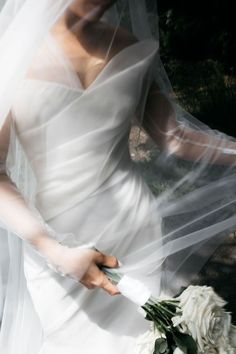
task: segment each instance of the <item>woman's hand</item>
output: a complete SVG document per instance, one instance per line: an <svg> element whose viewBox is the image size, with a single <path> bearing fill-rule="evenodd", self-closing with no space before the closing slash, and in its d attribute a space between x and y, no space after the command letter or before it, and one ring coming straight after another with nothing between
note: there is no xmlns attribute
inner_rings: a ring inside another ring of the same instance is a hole
<svg viewBox="0 0 236 354"><path fill-rule="evenodd" d="M67 276L79 282L89 289L93 289L97 287L101 288L113 296L120 293L117 287L109 281L105 273L100 270L98 266L106 266L112 268L118 267L119 265L117 258L113 256L106 255L96 250L78 247L70 247L62 245L55 240L46 238L39 244L37 244L37 248L40 253L46 257L49 267L64 276Z"/></svg>
<svg viewBox="0 0 236 354"><path fill-rule="evenodd" d="M107 277L99 268L99 266L106 266L111 268L115 268L119 266L117 258L113 256L106 255L98 251L90 250L92 253L87 257L90 258L91 256L91 262L87 270L84 274L84 275L80 281L81 283L89 289L92 289L98 287L102 288L106 291L111 295L116 295L120 294L120 293L117 287L111 283Z"/></svg>

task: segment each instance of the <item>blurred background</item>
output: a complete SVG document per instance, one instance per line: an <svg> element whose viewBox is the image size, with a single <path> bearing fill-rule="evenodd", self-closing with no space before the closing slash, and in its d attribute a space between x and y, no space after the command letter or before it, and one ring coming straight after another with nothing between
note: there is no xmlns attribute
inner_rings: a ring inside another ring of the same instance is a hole
<svg viewBox="0 0 236 354"><path fill-rule="evenodd" d="M183 105L188 111L201 120L212 127L220 130L232 136L236 136L236 126L235 122L236 116L236 26L235 19L234 2L229 0L199 0L195 1L183 0L157 0L157 4L159 13L160 29L160 51L162 60L176 94Z"/></svg>

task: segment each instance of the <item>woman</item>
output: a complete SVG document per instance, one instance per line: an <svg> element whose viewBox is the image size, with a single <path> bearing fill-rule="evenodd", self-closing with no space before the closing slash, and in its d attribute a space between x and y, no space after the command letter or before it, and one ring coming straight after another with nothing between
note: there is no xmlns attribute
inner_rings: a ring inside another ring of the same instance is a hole
<svg viewBox="0 0 236 354"><path fill-rule="evenodd" d="M236 141L220 133L214 132L181 111L170 94L158 54L158 41L151 37L146 9L142 1L130 0L127 20L127 2L107 0L42 1L36 4L29 0L18 3L9 0L3 9L4 34L1 39L0 47L5 49L1 57L4 87L1 98L1 113L6 117L1 129L0 149L1 163L0 190L0 218L3 235L8 236L9 265L2 320L1 347L5 353L56 354L92 353L115 354L135 352L136 337L148 328L148 323L137 310L137 306L121 295L119 290L106 276L99 267L107 266L140 279L156 297L162 292L173 292L189 281L223 237L223 233L235 227L236 219L234 214L235 190L234 166ZM173 175L177 170L174 163L172 185L156 197L151 191L130 156L128 142L132 118L144 127L161 151L155 167L158 172L164 157L167 166L173 156L191 161L188 172L184 177ZM9 55L16 52L18 35L15 28L20 28L23 44L18 57ZM191 258L200 254L209 245L209 252L202 257ZM224 165L224 170L217 169L218 177L212 171L217 165ZM6 45L6 38L13 38L13 44ZM18 160L19 155L26 167L26 172ZM163 230L163 217L167 222L167 230ZM24 241L22 255L20 239ZM23 180L18 174L23 171Z"/></svg>

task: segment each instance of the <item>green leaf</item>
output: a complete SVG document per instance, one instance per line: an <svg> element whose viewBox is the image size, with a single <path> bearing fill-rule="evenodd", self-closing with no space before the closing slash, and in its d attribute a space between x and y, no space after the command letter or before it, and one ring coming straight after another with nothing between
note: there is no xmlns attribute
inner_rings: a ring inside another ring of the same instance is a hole
<svg viewBox="0 0 236 354"><path fill-rule="evenodd" d="M145 319L149 321L153 321L152 317L147 313L145 317Z"/></svg>
<svg viewBox="0 0 236 354"><path fill-rule="evenodd" d="M173 338L173 333L171 332L166 332L166 337L169 348L175 347L175 342Z"/></svg>
<svg viewBox="0 0 236 354"><path fill-rule="evenodd" d="M153 354L168 354L169 352L167 340L164 338L157 338L155 342L155 346Z"/></svg>
<svg viewBox="0 0 236 354"><path fill-rule="evenodd" d="M186 354L197 354L197 345L193 338L189 335L184 333L176 332L172 334L175 341L177 347L181 350Z"/></svg>

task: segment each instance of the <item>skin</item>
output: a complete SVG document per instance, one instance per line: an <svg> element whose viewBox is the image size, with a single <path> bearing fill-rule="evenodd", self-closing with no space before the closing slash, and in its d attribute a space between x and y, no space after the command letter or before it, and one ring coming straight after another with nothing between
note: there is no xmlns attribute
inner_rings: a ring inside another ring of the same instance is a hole
<svg viewBox="0 0 236 354"><path fill-rule="evenodd" d="M71 61L83 86L84 89L88 88L102 70L114 55L124 48L138 41L133 35L120 27L115 33L115 28L104 23L100 19L104 13L115 2L110 0L75 0L72 4L55 25L52 30L53 34L57 39L67 56Z"/></svg>

